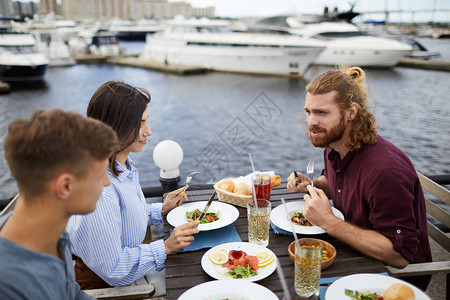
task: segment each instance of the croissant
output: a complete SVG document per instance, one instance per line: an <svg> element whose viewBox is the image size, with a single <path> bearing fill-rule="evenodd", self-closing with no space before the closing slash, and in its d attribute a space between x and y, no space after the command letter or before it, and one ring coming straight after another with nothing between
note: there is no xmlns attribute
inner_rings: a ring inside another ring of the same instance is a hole
<svg viewBox="0 0 450 300"><path fill-rule="evenodd" d="M281 184L281 177L279 175L275 175L271 177L271 188L275 187Z"/></svg>

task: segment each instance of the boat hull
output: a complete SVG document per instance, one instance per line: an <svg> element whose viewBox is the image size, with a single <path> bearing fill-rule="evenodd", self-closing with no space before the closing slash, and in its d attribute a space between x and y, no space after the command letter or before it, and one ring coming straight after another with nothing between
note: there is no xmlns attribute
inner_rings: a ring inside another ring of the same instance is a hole
<svg viewBox="0 0 450 300"><path fill-rule="evenodd" d="M325 65L338 65L343 63L347 63L353 65L368 67L389 67L397 65L401 58L410 54L413 48L410 45L393 40L391 40L375 37L357 37L355 38L341 38L333 41L329 41L326 49L318 56L314 62L314 64Z"/></svg>
<svg viewBox="0 0 450 300"><path fill-rule="evenodd" d="M140 57L142 60L161 62L170 65L194 66L225 72L280 76L284 76L301 77L305 72L315 58L319 55L323 48L319 47L294 47L288 48L278 47L250 47L242 46L226 47L201 45L186 45L182 43L178 44L175 42L164 42L149 38L147 41L146 47Z"/></svg>
<svg viewBox="0 0 450 300"><path fill-rule="evenodd" d="M9 65L4 65L0 64L0 80L7 82L30 82L39 81L43 80L48 64L33 66Z"/></svg>

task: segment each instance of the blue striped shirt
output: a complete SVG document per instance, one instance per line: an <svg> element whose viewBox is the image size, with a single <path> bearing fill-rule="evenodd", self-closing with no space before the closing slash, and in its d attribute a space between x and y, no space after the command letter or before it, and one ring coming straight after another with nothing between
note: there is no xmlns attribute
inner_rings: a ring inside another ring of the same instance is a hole
<svg viewBox="0 0 450 300"><path fill-rule="evenodd" d="M93 213L86 215L74 215L69 220L67 228L70 237L72 253L81 258L87 266L109 284L113 286L127 285L147 274L152 269L159 271L165 268L166 255L164 241L160 240L147 244L142 243L146 234L147 226L151 224L157 225L163 222L161 213L162 203L147 204L139 183L139 172L132 164L132 160L128 157L127 168L116 161L116 165L121 172L116 178L108 168L107 172L111 182L109 186L105 187L97 203L97 208Z"/></svg>

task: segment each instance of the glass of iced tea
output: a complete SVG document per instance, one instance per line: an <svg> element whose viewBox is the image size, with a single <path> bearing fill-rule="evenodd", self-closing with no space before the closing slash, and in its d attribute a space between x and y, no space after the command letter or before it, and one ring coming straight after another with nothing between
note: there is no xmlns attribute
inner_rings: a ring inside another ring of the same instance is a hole
<svg viewBox="0 0 450 300"><path fill-rule="evenodd" d="M254 198L247 203L248 229L248 238L249 242L260 245L266 247L269 243L270 214L271 210L271 204L269 200L263 199L257 199L257 206L255 205Z"/></svg>
<svg viewBox="0 0 450 300"><path fill-rule="evenodd" d="M320 278L321 270L322 242L313 239L305 238L299 240L299 244L295 244L295 267L294 284L297 295L303 298L316 298L319 294Z"/></svg>
<svg viewBox="0 0 450 300"><path fill-rule="evenodd" d="M254 190L253 191L256 195L255 197L258 199L265 199L269 201L270 201L271 185L271 176L257 173L252 177L252 182Z"/></svg>

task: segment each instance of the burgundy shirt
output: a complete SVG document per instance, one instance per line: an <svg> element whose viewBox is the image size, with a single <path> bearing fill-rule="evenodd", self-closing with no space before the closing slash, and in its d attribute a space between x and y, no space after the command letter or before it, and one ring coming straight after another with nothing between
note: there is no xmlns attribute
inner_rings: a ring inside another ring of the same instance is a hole
<svg viewBox="0 0 450 300"><path fill-rule="evenodd" d="M364 145L360 150L349 152L341 161L339 153L331 149L325 149L324 154L325 167L324 174L328 179L330 195L335 207L341 211L349 222L363 228L376 231L387 237L392 243L395 250L411 263L431 262L432 260L427 231L426 207L423 192L416 171L407 155L391 143L378 135L377 143L373 145ZM422 284L413 283L423 288Z"/></svg>

